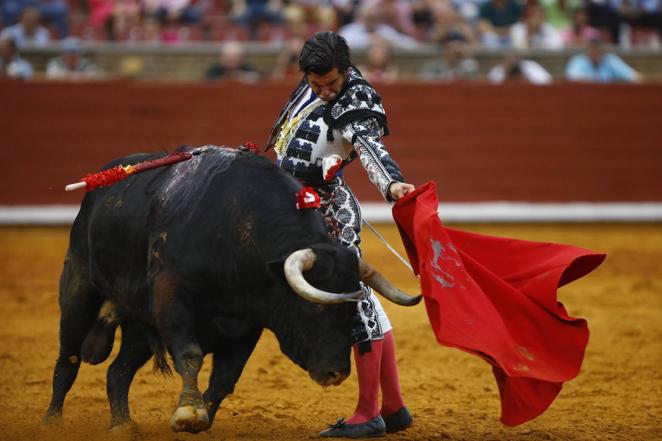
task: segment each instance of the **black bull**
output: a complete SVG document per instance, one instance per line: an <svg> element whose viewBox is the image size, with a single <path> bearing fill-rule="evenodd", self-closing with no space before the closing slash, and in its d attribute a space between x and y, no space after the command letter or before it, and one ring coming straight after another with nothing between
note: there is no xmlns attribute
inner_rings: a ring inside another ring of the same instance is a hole
<svg viewBox="0 0 662 441"><path fill-rule="evenodd" d="M296 210L295 194L302 186L265 159L237 150L208 147L194 150L199 154L186 162L132 176L121 183L87 193L73 226L60 284L60 350L53 377L53 396L45 418L48 422L61 416L64 399L76 378L81 360L96 364L106 359L111 352L116 326L122 329L121 349L107 371L107 389L111 412L111 427L129 422L128 391L136 371L154 355L156 368L169 370L164 351L171 354L176 372L182 377L183 388L170 424L173 430L195 432L209 428L222 399L231 393L264 328L273 331L284 353L321 385L339 384L350 374L350 336L362 279L400 304L415 304L421 297L411 298L396 290L346 248L328 237L323 219L316 210ZM213 353L213 365L208 387L204 394L199 391L197 377L205 354ZM108 165L133 164L160 155L133 155Z"/></svg>

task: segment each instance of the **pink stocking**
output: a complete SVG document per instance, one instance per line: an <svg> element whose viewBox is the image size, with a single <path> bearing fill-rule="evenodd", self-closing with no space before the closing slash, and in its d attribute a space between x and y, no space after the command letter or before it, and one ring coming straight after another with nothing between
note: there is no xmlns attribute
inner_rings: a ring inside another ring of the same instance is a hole
<svg viewBox="0 0 662 441"><path fill-rule="evenodd" d="M376 417L379 413L378 404L380 380L380 364L382 361L382 352L383 340L375 340L371 342L371 351L359 356L358 345L353 345L353 350L359 386L359 396L357 405L353 415L345 422L349 424L360 424L368 421Z"/></svg>
<svg viewBox="0 0 662 441"><path fill-rule="evenodd" d="M404 406L404 403L401 396L395 352L395 347L393 333L390 331L384 335L381 365L380 379L382 394L382 407L380 412L382 416L389 416Z"/></svg>

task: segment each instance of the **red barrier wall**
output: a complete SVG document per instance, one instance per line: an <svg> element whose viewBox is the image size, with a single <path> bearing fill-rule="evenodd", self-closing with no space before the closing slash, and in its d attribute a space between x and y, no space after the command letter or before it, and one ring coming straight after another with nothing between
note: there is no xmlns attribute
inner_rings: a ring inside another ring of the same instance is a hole
<svg viewBox="0 0 662 441"><path fill-rule="evenodd" d="M418 185L432 178L438 182L440 198L447 201L662 201L662 86L614 86L558 85L548 87L471 85L411 85L379 86L387 107L392 135L385 140L409 181ZM273 122L290 91L290 86L275 84L255 86L231 84L211 85L201 84L87 83L81 84L0 82L0 107L2 163L0 205L78 203L83 192L65 193L63 187L115 157L138 151L172 150L180 145L226 144L235 145L249 139L260 145L265 141ZM381 199L357 163L348 168L348 179L362 201Z"/></svg>

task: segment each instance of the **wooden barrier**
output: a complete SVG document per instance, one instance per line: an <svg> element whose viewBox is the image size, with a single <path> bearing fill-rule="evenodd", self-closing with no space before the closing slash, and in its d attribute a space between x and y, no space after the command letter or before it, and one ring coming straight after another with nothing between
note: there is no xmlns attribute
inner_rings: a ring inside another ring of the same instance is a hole
<svg viewBox="0 0 662 441"><path fill-rule="evenodd" d="M437 181L442 201L465 201L662 201L662 85L626 86L555 85L550 87L470 85L440 85L402 84L379 87L387 108L392 135L385 140L409 181L419 185L431 178ZM0 205L31 204L68 204L80 202L83 192L65 193L62 187L118 156L139 151L172 150L180 145L224 144L233 146L249 139L262 146L291 87L280 83L255 86L232 84L153 84L122 82L82 83L0 82L3 168L0 177ZM361 200L381 200L359 165L355 164L348 168L347 178Z"/></svg>
<svg viewBox="0 0 662 441"><path fill-rule="evenodd" d="M200 81L204 79L207 68L218 60L221 45L217 42L199 43L185 43L174 45L156 45L136 42L131 44L99 42L86 45L85 57L90 59L105 73L112 76L127 76L144 81ZM439 57L439 47L433 44L424 44L414 49L394 49L393 60L401 80L417 80L420 71L424 64ZM626 50L612 48L615 53L645 77L649 81L662 81L662 57L658 49L633 48ZM282 46L258 43L244 43L246 61L253 66L267 78L271 76L280 54L284 50ZM552 74L557 81L564 78L565 67L569 58L578 52L578 49L570 49L550 51L532 49L517 52L524 58L536 61ZM48 61L60 54L61 50L56 42L44 47L26 48L21 55L31 63L37 76L41 75L45 72ZM504 52L485 49L479 49L471 52L479 66L479 77L484 79L491 68L504 58ZM367 62L367 52L362 50L352 50L352 59L359 67Z"/></svg>

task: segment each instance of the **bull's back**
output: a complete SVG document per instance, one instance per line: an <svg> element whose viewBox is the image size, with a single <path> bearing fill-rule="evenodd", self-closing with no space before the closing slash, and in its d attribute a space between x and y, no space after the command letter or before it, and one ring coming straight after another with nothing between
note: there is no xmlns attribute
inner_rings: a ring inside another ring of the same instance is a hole
<svg viewBox="0 0 662 441"><path fill-rule="evenodd" d="M77 247L88 249L92 281L101 289L132 293L144 287L149 270L149 260L154 247L161 248L164 244L183 252L189 238L199 238L202 245L209 244L207 238L199 234L188 237L182 242L181 237L189 236L188 232L202 232L218 217L212 214L220 200L209 202L209 195L223 196L223 188L227 173L237 156L238 151L222 148L206 147L188 150L197 154L188 160L133 175L111 186L97 189L86 194L72 232ZM163 157L165 153L151 154L135 154L109 162L104 169L120 165L128 165ZM159 249L154 251L162 254L168 251Z"/></svg>
<svg viewBox="0 0 662 441"><path fill-rule="evenodd" d="M204 149L187 161L137 174L109 187L98 189L86 194L73 232L89 250L93 283L101 289L133 293L144 288L150 269L150 257L156 253L162 259L176 261L179 274L189 269L197 274L206 270L205 265L214 264L210 271L228 267L222 264L236 265L253 262L256 270L263 265L263 260L278 258L283 248L291 248L297 242L310 242L308 236L325 237L326 233L319 214L309 210L300 213L295 206L295 192L301 186L265 158L229 149ZM131 164L163 156L163 154L143 155L125 157L111 163L106 167Z"/></svg>

